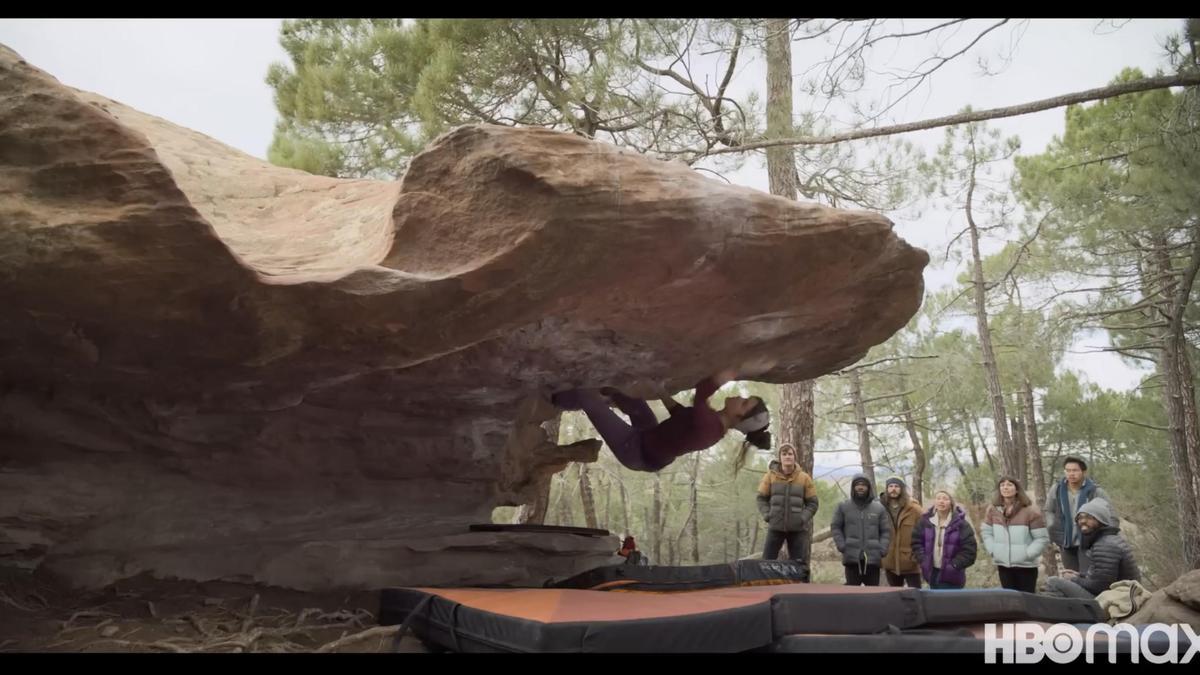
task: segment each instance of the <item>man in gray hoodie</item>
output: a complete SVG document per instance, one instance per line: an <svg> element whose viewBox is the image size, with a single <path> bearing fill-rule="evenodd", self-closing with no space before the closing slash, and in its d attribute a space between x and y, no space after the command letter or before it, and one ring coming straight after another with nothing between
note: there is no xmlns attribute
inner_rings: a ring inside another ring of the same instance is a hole
<svg viewBox="0 0 1200 675"><path fill-rule="evenodd" d="M879 586L881 560L890 543L891 528L883 506L875 497L873 487L864 474L857 474L851 482L851 497L839 504L833 515L831 530L836 547L843 557L846 585L856 586L860 585Z"/></svg>
<svg viewBox="0 0 1200 675"><path fill-rule="evenodd" d="M1091 560L1090 568L1082 574L1069 569L1064 570L1062 576L1050 577L1046 583L1046 594L1056 596L1089 599L1108 589L1112 583L1122 580L1140 580L1140 574L1130 544L1121 536L1119 522L1107 501L1096 498L1079 507L1075 522L1080 532L1080 548Z"/></svg>

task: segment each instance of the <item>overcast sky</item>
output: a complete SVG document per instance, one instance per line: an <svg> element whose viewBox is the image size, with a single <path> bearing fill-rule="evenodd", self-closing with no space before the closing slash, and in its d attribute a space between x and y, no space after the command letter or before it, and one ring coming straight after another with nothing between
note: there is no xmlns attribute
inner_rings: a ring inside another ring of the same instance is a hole
<svg viewBox="0 0 1200 675"><path fill-rule="evenodd" d="M278 40L281 20L262 19L64 20L0 19L0 41L67 85L101 94L138 109L211 136L255 156L265 158L276 117L270 88L264 82L269 63L286 59ZM1041 19L995 31L977 45L970 58L950 62L933 81L890 112L887 122L911 121L954 113L969 103L978 109L1014 104L1105 85L1124 67L1137 66L1149 72L1164 65L1162 45L1165 37L1181 28L1178 19L1117 21ZM953 268L939 269L946 242L960 227L956 215L924 208L919 218L890 213L902 237L929 250L934 259L926 275L928 287L936 288L954 280ZM1022 138L1022 154L1038 153L1063 129L1063 108L992 122L1006 134ZM1075 353L1066 362L1102 386L1125 389L1134 386L1141 376L1114 356ZM765 190L768 182L760 159L729 175L734 182ZM735 81L761 89L766 70L760 58L744 59ZM942 140L943 129L906 135L908 140L931 151ZM881 56L901 63L929 46L911 41L899 50ZM1107 344L1103 333L1082 336L1074 350ZM796 47L797 73L802 72L807 49L821 49L818 44ZM995 76L980 75L979 58L986 59Z"/></svg>

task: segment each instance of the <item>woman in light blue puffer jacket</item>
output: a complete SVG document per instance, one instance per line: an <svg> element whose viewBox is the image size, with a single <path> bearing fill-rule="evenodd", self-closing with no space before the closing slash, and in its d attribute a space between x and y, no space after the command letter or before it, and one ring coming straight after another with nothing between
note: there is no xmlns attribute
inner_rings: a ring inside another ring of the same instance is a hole
<svg viewBox="0 0 1200 675"><path fill-rule="evenodd" d="M1039 559L1049 542L1048 530L1042 513L1024 493L1017 479L1005 476L999 479L993 504L989 506L981 529L985 547L992 556L997 567L1002 587L1032 593L1036 592Z"/></svg>

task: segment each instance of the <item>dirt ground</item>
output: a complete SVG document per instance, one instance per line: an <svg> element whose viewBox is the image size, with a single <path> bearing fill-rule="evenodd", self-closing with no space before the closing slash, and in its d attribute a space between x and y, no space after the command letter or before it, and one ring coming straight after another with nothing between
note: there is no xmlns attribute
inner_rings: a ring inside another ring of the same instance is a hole
<svg viewBox="0 0 1200 675"><path fill-rule="evenodd" d="M0 652L428 652L411 634L395 642L396 627L377 626L378 592L310 593L273 587L225 582L203 582L153 579L145 575L125 580L99 591L75 591L47 575L0 567Z"/></svg>

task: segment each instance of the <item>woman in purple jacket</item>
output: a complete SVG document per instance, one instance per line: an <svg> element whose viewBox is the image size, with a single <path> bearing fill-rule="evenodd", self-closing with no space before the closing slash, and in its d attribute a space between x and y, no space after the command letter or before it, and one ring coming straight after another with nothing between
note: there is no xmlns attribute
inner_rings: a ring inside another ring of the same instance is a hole
<svg viewBox="0 0 1200 675"><path fill-rule="evenodd" d="M661 399L671 416L660 423L646 402L626 395L612 388L571 390L553 395L550 401L563 410L583 410L621 464L633 470L655 472L671 464L677 457L707 448L719 442L731 428L741 431L747 437L736 466L740 467L750 444L766 450L772 446L769 430L770 415L761 397L727 397L722 410L715 410L708 405L708 398L736 375L730 368L696 384L693 407L683 406L671 398ZM626 423L609 408L610 401L629 417L632 424Z"/></svg>
<svg viewBox="0 0 1200 675"><path fill-rule="evenodd" d="M938 490L935 494L934 505L923 514L912 534L912 554L921 568L923 578L928 582L931 589L959 589L964 587L966 582L966 569L975 563L977 551L975 534L963 509L955 504L953 498L948 491Z"/></svg>

